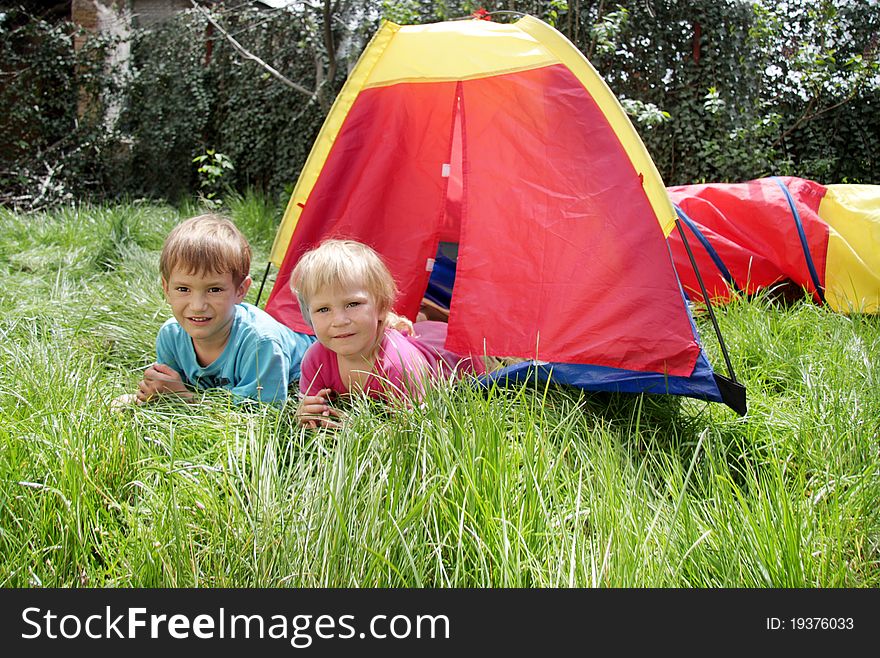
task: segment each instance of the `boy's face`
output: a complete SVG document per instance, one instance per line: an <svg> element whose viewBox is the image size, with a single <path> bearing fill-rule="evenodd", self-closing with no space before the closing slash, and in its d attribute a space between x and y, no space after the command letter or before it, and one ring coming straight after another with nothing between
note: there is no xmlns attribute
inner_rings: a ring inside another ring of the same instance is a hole
<svg viewBox="0 0 880 658"><path fill-rule="evenodd" d="M340 356L353 361L371 360L377 342L379 327L388 313L379 309L369 292L358 287L329 287L318 290L309 303L308 307L313 328L319 342Z"/></svg>
<svg viewBox="0 0 880 658"><path fill-rule="evenodd" d="M197 346L204 347L223 347L228 340L235 311L235 306L243 300L251 284L251 277L246 277L239 285L235 284L232 274L211 272L200 274L186 272L180 268L174 268L168 279L162 279L165 295L175 318Z"/></svg>

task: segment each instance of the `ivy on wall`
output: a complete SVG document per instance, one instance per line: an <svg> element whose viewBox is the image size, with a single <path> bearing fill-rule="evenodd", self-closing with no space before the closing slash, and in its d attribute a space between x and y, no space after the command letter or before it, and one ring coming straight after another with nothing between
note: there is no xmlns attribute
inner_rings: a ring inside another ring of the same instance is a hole
<svg viewBox="0 0 880 658"><path fill-rule="evenodd" d="M118 81L105 64L109 50L114 46L113 38L93 37L78 51L73 48L73 36L78 32L69 24L34 19L21 9L0 11L0 181L0 202L33 207L104 189L108 185L107 172L114 168L118 153L119 135L102 121L107 104L119 94ZM87 100L91 111L78 115L78 107Z"/></svg>
<svg viewBox="0 0 880 658"><path fill-rule="evenodd" d="M226 155L234 165L222 180L240 191L249 186L284 200L295 181L333 99L353 63L383 16L401 23L418 23L466 16L476 10L531 13L555 25L591 60L630 114L667 184L738 181L774 174L796 175L824 182L880 182L880 70L878 66L879 3L838 0L716 0L700 3L683 0L564 1L502 0L495 2L404 0L343 1L300 4L298 11L270 11L258 3L212 3L211 9L189 10L148 31L134 31L127 80L108 68L105 57L113 40L92 36L81 51L74 51L71 24L28 19L22 11L0 12L1 113L9 139L0 144L0 179L3 202L35 205L91 193L172 197L193 195L200 185L193 159L209 150ZM286 86L256 62L243 56L242 49L254 54L298 87ZM102 118L104 108L114 102L124 104L119 121L109 126ZM78 115L77 106L87 97L93 112ZM510 13L498 13L494 20L512 20Z"/></svg>
<svg viewBox="0 0 880 658"><path fill-rule="evenodd" d="M617 95L655 105L669 114L669 119L654 125L636 124L667 185L741 180L770 175L796 175L824 182L880 182L877 154L880 149L880 66L878 62L878 36L880 32L880 4L875 0L718 0L696 3L686 0L621 0L568 3L556 24L591 60Z"/></svg>
<svg viewBox="0 0 880 658"><path fill-rule="evenodd" d="M120 130L131 138L130 172L124 186L134 193L142 195L156 195L173 198L187 194L196 187L196 169L191 162L209 136L206 131L216 99L216 90L209 71L204 65L205 27L196 17L182 16L167 23L160 29L135 33L132 46L133 74L120 123Z"/></svg>
<svg viewBox="0 0 880 658"><path fill-rule="evenodd" d="M212 25L202 12L188 11L165 23L161 29L141 33L135 38L134 63L136 70L122 127L135 140L132 152L133 185L141 193L175 197L187 193L196 186L192 159L210 148L229 157L235 168L223 180L237 188L253 187L268 193L280 193L295 180L325 115L316 95L307 96L280 83L256 63L246 60ZM215 20L243 47L264 59L289 78L313 89L317 86L314 59L306 24L287 12L268 13L248 6L216 16ZM330 84L334 94L345 79L341 77Z"/></svg>

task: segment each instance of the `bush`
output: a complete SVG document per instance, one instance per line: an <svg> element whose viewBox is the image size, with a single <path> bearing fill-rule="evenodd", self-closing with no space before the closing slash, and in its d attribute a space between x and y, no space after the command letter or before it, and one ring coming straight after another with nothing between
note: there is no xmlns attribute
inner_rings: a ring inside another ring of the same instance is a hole
<svg viewBox="0 0 880 658"><path fill-rule="evenodd" d="M108 174L118 162L119 135L105 126L103 120L106 108L120 97L115 74L106 64L107 55L116 42L110 37L88 35L80 49L74 49L74 36L85 36L69 22L52 23L32 18L20 8L0 14L0 58L3 84L0 88L0 116L4 117L4 132L8 140L0 143L0 202L12 205L38 207L93 191L103 190L109 182ZM79 115L79 109L87 99L92 110Z"/></svg>
<svg viewBox="0 0 880 658"><path fill-rule="evenodd" d="M343 13L325 14L321 3L272 12L255 3L214 3L211 15L204 10L183 11L151 30L133 30L124 90L117 72L105 62L117 44L112 38L80 32L68 21L52 22L31 17L22 9L0 13L0 114L8 140L0 145L0 203L35 208L70 198L143 196L178 201L199 191L201 180L194 159L208 152L223 154L234 168L224 171L222 184L240 193L250 188L273 199L287 198L346 73L383 14L402 22L424 22L464 16L474 10L473 2L427 3L420 0L341 4ZM823 182L880 182L877 154L880 149L878 38L880 15L874 7L835 0L792 0L782 8L764 0L748 3L726 0L695 4L684 0L553 3L496 1L484 3L487 10L517 9L550 21L585 53L624 104L667 185L745 180L773 174L794 175ZM220 31L227 32L300 89L294 89L240 52ZM118 122L107 120L107 109L125 103ZM81 36L82 48L74 48L74 36Z"/></svg>
<svg viewBox="0 0 880 658"><path fill-rule="evenodd" d="M122 128L133 136L132 166L134 178L130 186L140 194L174 198L190 194L200 185L193 159L209 151L225 154L234 168L224 173L223 182L240 191L248 187L273 196L280 195L294 183L326 114L315 100L280 83L256 63L246 60L208 21L202 12L187 11L164 23L162 29L136 33L132 57L136 73L131 88ZM316 88L315 65L307 38L309 33L300 17L287 11L267 13L249 6L217 14L215 19L247 49L257 54L287 77L308 88ZM331 99L343 82L342 76L330 82Z"/></svg>

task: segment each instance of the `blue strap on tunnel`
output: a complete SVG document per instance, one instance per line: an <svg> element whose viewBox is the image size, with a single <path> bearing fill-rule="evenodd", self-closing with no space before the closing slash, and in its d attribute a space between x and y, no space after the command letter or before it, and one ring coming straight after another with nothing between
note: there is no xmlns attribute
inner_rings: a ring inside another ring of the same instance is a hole
<svg viewBox="0 0 880 658"><path fill-rule="evenodd" d="M725 281L737 292L741 292L736 282L717 252L697 226L678 205L673 204L678 217L682 220L702 245L716 266Z"/></svg>
<svg viewBox="0 0 880 658"><path fill-rule="evenodd" d="M825 300L824 290L820 283L820 280L814 263L812 257L799 213L790 192L784 182L779 177L772 177L782 190L785 196L794 219L812 282L817 293L824 304Z"/></svg>

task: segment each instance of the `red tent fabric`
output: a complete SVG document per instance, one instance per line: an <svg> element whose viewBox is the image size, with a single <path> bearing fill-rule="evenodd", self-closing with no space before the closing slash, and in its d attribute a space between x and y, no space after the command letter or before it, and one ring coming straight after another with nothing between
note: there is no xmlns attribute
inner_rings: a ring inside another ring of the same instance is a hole
<svg viewBox="0 0 880 658"><path fill-rule="evenodd" d="M700 353L671 263L664 236L643 189L643 177L628 158L612 126L579 80L563 64L467 80L397 84L361 90L348 113L301 213L266 310L299 331L308 331L288 285L289 274L301 253L329 236L362 240L383 255L402 289L397 311L413 319L428 282L430 264L441 239L458 238L459 256L447 347L453 350L689 376ZM449 198L448 181L461 179L461 202Z"/></svg>
<svg viewBox="0 0 880 658"><path fill-rule="evenodd" d="M790 177L756 179L745 183L688 185L667 188L670 198L695 224L714 249L740 290L749 294L782 282L790 281L813 293L819 302L819 292L813 280L798 229L798 224L786 194L787 189L798 216L821 289L825 286L825 260L828 246L829 226L819 215L819 206L826 192L826 187L812 181ZM709 295L715 302L729 299L732 290L709 254L688 231L687 236ZM679 234L673 231L669 238L675 266L686 292L693 299L702 301L702 293Z"/></svg>

